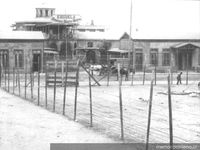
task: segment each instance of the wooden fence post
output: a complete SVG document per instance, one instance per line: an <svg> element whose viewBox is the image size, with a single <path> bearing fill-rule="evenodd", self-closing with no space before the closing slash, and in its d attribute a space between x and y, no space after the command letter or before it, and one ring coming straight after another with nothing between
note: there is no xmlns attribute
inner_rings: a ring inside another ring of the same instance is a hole
<svg viewBox="0 0 200 150"><path fill-rule="evenodd" d="M173 125L172 118L173 120L172 115L172 109L171 94L171 90L170 79L170 75L168 75L168 99L169 113L169 126L170 140L170 149L173 150Z"/></svg>
<svg viewBox="0 0 200 150"><path fill-rule="evenodd" d="M89 91L90 105L90 125L92 128L93 124L93 120L92 107L92 95L91 82L91 78L89 75ZM90 68L89 67L89 72L91 72Z"/></svg>
<svg viewBox="0 0 200 150"><path fill-rule="evenodd" d="M38 57L38 107L40 104L40 69L39 71L40 61Z"/></svg>
<svg viewBox="0 0 200 150"><path fill-rule="evenodd" d="M109 56L108 54L107 61L107 67L108 65L107 72L107 86L109 86L110 74L110 61Z"/></svg>
<svg viewBox="0 0 200 150"><path fill-rule="evenodd" d="M173 84L173 69L171 69L171 84Z"/></svg>
<svg viewBox="0 0 200 150"><path fill-rule="evenodd" d="M151 80L150 93L149 105L148 118L147 130L146 143L146 150L148 150L149 138L150 129L151 117L152 104L153 96L153 79Z"/></svg>
<svg viewBox="0 0 200 150"><path fill-rule="evenodd" d="M78 60L78 63L76 75L76 82L75 93L75 97L74 110L74 120L76 120L77 104L77 93L78 87L79 73L79 67L80 63Z"/></svg>
<svg viewBox="0 0 200 150"><path fill-rule="evenodd" d="M13 67L13 95L15 92L15 67Z"/></svg>
<svg viewBox="0 0 200 150"><path fill-rule="evenodd" d="M7 71L6 70L7 70L5 66L4 72L5 71L5 89L6 91L7 83L7 79L6 75Z"/></svg>
<svg viewBox="0 0 200 150"><path fill-rule="evenodd" d="M2 79L2 66L1 65L2 65L0 61L0 87L1 87ZM1 56L0 59L1 61Z"/></svg>
<svg viewBox="0 0 200 150"><path fill-rule="evenodd" d="M26 95L27 89L27 59L25 59L25 70L24 68L25 76L25 100L26 98L27 93Z"/></svg>
<svg viewBox="0 0 200 150"><path fill-rule="evenodd" d="M156 86L157 78L157 74L156 63L155 66L155 72L154 70L155 76L155 84Z"/></svg>
<svg viewBox="0 0 200 150"><path fill-rule="evenodd" d="M145 83L145 79L146 69L146 65L144 65L143 74L143 86Z"/></svg>
<svg viewBox="0 0 200 150"><path fill-rule="evenodd" d="M8 65L8 92L10 92L10 65Z"/></svg>
<svg viewBox="0 0 200 150"><path fill-rule="evenodd" d="M48 64L46 65L45 74L45 108L47 108L48 102L47 101L47 97L48 93L46 92L48 92L47 87L47 78L48 74L47 76L48 68Z"/></svg>
<svg viewBox="0 0 200 150"><path fill-rule="evenodd" d="M123 111L122 96L121 86L122 82L121 84L122 81L120 73L120 64L118 64L118 73L119 87L119 100L120 114L121 129L121 139L124 140L124 136L123 121Z"/></svg>
<svg viewBox="0 0 200 150"><path fill-rule="evenodd" d="M30 77L31 82L30 80L31 86L31 99L33 99L33 69L32 65L34 64L31 63Z"/></svg>
<svg viewBox="0 0 200 150"><path fill-rule="evenodd" d="M56 94L56 84L57 80L56 82L57 74L57 63L55 60L55 64L54 75L54 93L53 106L53 112L55 112L55 108Z"/></svg>
<svg viewBox="0 0 200 150"><path fill-rule="evenodd" d="M19 97L21 95L21 91L20 82L20 78L19 67L17 67L17 72L18 82L18 86L19 90L18 88L19 92Z"/></svg>
<svg viewBox="0 0 200 150"><path fill-rule="evenodd" d="M66 95L66 89L67 83L68 69L68 61L66 61L66 68L65 72L66 70L65 77L64 86L64 90L63 103L63 115L65 115L65 109Z"/></svg>

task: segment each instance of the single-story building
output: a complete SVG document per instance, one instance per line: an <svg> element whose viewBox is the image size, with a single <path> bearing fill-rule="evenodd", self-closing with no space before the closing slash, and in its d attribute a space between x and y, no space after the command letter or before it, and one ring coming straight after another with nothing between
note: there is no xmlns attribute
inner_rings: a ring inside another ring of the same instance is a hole
<svg viewBox="0 0 200 150"><path fill-rule="evenodd" d="M8 32L0 32L0 63L2 68L8 68L12 69L10 71L14 68L19 68L20 71L24 71L27 66L27 72L32 71L39 71L37 70L43 71L43 67L42 67L44 63L43 57L45 52L44 51L44 44L45 38L42 32L32 31L10 31Z"/></svg>
<svg viewBox="0 0 200 150"><path fill-rule="evenodd" d="M109 32L80 32L76 33L75 44L76 55L83 55L88 63L91 59L95 63L102 63L101 59L102 60L107 60L107 57L109 54L111 59L119 59L124 58L124 60L130 57L130 61L133 66L137 71L141 71L145 66L150 69L156 66L158 70L167 71L170 69L177 70L199 70L200 66L200 35L195 33L190 35L190 34L183 35L169 34L159 34L159 36L155 34L136 34L130 37L126 32L122 34L118 34ZM107 46L104 44L107 43Z"/></svg>

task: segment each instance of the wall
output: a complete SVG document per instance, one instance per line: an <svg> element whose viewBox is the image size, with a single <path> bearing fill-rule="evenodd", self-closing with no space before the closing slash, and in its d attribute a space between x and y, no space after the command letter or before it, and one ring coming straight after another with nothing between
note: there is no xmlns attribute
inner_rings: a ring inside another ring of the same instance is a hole
<svg viewBox="0 0 200 150"><path fill-rule="evenodd" d="M17 49L22 49L24 52L24 67L26 62L25 60L27 60L27 70L30 71L31 69L32 55L33 57L32 52L32 50L37 49L41 49L43 51L43 42L41 41L10 41L6 40L8 41L2 40L4 41L0 41L0 50L3 49L8 49L9 53L9 63L11 70L15 65L14 50ZM42 61L41 66L43 66L43 61L42 59L41 63ZM20 70L23 71L23 69ZM42 54L43 57L43 52Z"/></svg>

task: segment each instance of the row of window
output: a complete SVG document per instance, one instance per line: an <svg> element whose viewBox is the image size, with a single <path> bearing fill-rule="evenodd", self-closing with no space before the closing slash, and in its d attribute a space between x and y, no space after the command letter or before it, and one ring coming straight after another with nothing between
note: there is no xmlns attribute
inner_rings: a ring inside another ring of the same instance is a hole
<svg viewBox="0 0 200 150"><path fill-rule="evenodd" d="M18 50L14 50L14 57L15 63L15 67L20 67L21 69L24 65L24 51L22 50L16 49ZM5 50L0 50L0 60L3 67L8 67L9 61L9 56L8 58L9 53L8 55L8 50L4 49Z"/></svg>
<svg viewBox="0 0 200 150"><path fill-rule="evenodd" d="M20 49L15 49L13 53L14 60L15 64L15 67L23 68L24 66L24 50ZM2 67L8 67L9 65L9 51L6 49L1 49L0 52L0 64L2 64ZM34 54L35 52L40 53L40 50L33 50Z"/></svg>
<svg viewBox="0 0 200 150"><path fill-rule="evenodd" d="M168 49L163 49L162 56L162 65L165 66L170 66L170 60L171 62L170 57L171 59L170 54L170 50ZM152 65L156 65L157 67L158 63L158 56L159 58L158 53L158 49L151 49L150 52L150 64Z"/></svg>

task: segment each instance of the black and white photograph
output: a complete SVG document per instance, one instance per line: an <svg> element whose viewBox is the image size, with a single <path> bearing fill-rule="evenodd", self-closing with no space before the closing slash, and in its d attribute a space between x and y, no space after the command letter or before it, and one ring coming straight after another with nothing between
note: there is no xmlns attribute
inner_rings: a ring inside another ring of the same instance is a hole
<svg viewBox="0 0 200 150"><path fill-rule="evenodd" d="M0 150L178 150L200 150L200 0L15 0L2 0L0 7L0 16L1 20L0 27Z"/></svg>

